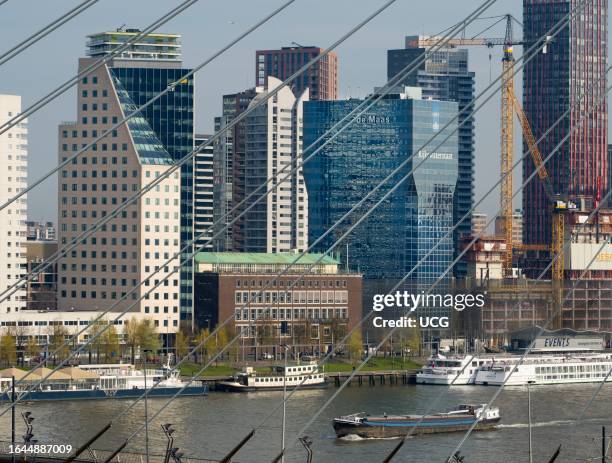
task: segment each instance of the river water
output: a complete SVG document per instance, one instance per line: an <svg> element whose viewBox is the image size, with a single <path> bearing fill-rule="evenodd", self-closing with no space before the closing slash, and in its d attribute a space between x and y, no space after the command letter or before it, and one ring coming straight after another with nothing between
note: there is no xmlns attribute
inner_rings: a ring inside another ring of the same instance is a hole
<svg viewBox="0 0 612 463"><path fill-rule="evenodd" d="M254 427L259 427L254 438L235 458L236 462L268 462L279 452L281 436L281 411L267 418L282 403L281 391L243 394L214 392L203 398L181 398L174 401L149 428L151 453L163 453L166 441L159 424L171 422L176 430L175 443L186 455L212 459L220 458ZM345 388L307 431L313 442L314 462L380 462L395 445L397 440L337 440L330 422L334 416L362 411L374 414L389 413L424 413L436 398L443 394L434 410L445 411L462 402L479 403L487 401L497 388L480 386L443 387L415 385L358 386L354 384ZM609 426L608 433L612 435L612 384L607 383L581 424L573 426L572 422L595 390L595 384L552 386L535 386L531 388L534 462L548 461L558 445L563 444L558 463L583 461L601 455L601 425ZM78 446L132 402L125 400L31 403L18 407L19 411L30 410L35 418L34 433L41 443L63 443ZM528 462L527 391L526 387L512 387L503 391L496 401L501 410L502 420L498 430L473 433L462 449L466 463ZM409 439L393 461L402 462L443 462L462 437L462 432L429 436L420 436ZM287 442L295 438L297 433L313 414L337 389L331 385L328 389L300 391L287 403ZM93 447L104 449L114 449L143 423L144 408L142 401L118 422ZM286 462L304 462L306 454L300 444L290 445ZM0 417L1 440L10 440L10 414ZM129 449L136 451L143 450L145 440L143 431L130 444ZM164 404L167 398L149 399L149 417ZM20 441L24 427L18 414L17 437Z"/></svg>

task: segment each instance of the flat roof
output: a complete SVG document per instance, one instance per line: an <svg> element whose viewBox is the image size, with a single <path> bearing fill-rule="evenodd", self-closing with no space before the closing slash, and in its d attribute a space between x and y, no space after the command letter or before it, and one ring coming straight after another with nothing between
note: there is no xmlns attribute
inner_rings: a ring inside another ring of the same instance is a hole
<svg viewBox="0 0 612 463"><path fill-rule="evenodd" d="M290 265L300 254L288 253L250 253L228 252L201 252L196 254L195 259L196 263L219 264L265 264ZM304 265L313 265L323 254L321 253L308 253L301 257L296 263ZM329 256L324 256L318 264L321 265L339 265L339 261Z"/></svg>
<svg viewBox="0 0 612 463"><path fill-rule="evenodd" d="M105 31L86 35L87 38L91 38L100 36L105 35L116 35L133 36L142 33L142 31L139 30L135 31ZM150 32L152 33L148 33L143 37L153 37L174 38L180 38L181 36L180 34L176 34L162 33Z"/></svg>

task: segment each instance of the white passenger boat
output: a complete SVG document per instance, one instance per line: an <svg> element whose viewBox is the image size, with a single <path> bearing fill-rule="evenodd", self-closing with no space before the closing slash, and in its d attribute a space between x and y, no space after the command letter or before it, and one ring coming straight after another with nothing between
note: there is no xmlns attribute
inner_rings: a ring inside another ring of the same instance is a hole
<svg viewBox="0 0 612 463"><path fill-rule="evenodd" d="M601 382L612 368L612 355L608 353L602 354L575 354L569 355L539 355L527 356L523 362L516 367L515 371L511 374L513 368L519 361L520 357L501 357L491 364L483 366L477 373L475 384L482 385L501 385L508 378L506 385L547 384L559 384ZM612 375L606 380L612 382Z"/></svg>
<svg viewBox="0 0 612 463"><path fill-rule="evenodd" d="M282 390L286 383L287 390L299 385L302 388L314 388L326 386L326 379L324 374L316 362L311 362L307 364L286 365L288 366L280 365L272 366L269 374L259 374L251 367L245 367L242 372L236 374L231 381L223 381L218 384L219 389L228 391L239 392L248 392L264 390Z"/></svg>
<svg viewBox="0 0 612 463"><path fill-rule="evenodd" d="M14 369L0 371L0 402L10 401L12 397L12 376L19 382L15 392L23 400L33 401L46 400L69 400L115 398L138 398L148 389L148 395L158 397L170 397L176 394L183 396L199 396L207 393L207 385L190 384L180 379L178 371L165 367L161 369L147 369L145 382L145 371L136 369L132 364L96 364L62 368L55 372L50 369L41 367L34 370L29 376L25 377L26 371ZM37 384L44 378L44 384Z"/></svg>
<svg viewBox="0 0 612 463"><path fill-rule="evenodd" d="M481 357L474 355L458 356L446 357L438 354L430 358L425 365L417 372L416 379L417 384L450 385L466 385L475 383L477 373L479 368L492 363L493 357Z"/></svg>

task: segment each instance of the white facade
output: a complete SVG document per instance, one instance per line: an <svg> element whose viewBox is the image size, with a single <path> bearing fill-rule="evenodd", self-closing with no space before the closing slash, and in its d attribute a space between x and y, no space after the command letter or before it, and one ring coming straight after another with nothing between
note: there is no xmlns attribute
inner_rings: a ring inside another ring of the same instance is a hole
<svg viewBox="0 0 612 463"><path fill-rule="evenodd" d="M193 158L194 192L193 222L195 245L199 250L213 250L213 244L211 240L213 236L213 182L213 144L209 144L195 154ZM194 139L194 143L196 147L206 142L210 139L210 135L196 135Z"/></svg>
<svg viewBox="0 0 612 463"><path fill-rule="evenodd" d="M278 186L256 205L245 217L245 251L274 253L294 250L303 251L308 247L308 199L301 167L293 174L284 180L296 165L302 161L303 102L309 99L308 89L297 98L288 87L284 87L274 96L247 117L245 123L245 193L247 197L257 190L259 186L269 181L267 188L263 188L248 201L247 206L264 195L268 189ZM256 106L269 92L283 83L274 77L268 77L267 91L261 89L259 95L254 98L249 107Z"/></svg>
<svg viewBox="0 0 612 463"><path fill-rule="evenodd" d="M31 336L42 346L47 345L50 341L55 326L59 325L65 327L66 335L73 336L99 316L102 312L86 311L44 311L24 310L16 314L0 313L0 336L7 334L19 337L20 344L25 344ZM117 319L120 314L111 312L102 316L100 322L107 324L114 324L119 337L122 338L127 323L133 320L138 321L149 318L145 313L129 313ZM78 344L86 341L90 335L87 331L78 336Z"/></svg>
<svg viewBox="0 0 612 463"><path fill-rule="evenodd" d="M26 224L27 216L27 196L25 195L0 212L0 293L17 282L22 275L26 273L26 254L25 245L27 230ZM25 120L0 135L0 203L4 203L16 194L27 187L27 121ZM0 95L0 126L21 112L21 97L13 95ZM0 314L13 313L25 308L26 302L26 286L11 295L6 301L0 302Z"/></svg>

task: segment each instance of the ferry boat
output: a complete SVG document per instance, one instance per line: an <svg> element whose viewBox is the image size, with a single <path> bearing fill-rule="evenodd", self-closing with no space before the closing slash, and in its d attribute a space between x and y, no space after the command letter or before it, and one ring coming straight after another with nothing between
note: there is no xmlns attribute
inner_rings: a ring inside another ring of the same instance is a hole
<svg viewBox="0 0 612 463"><path fill-rule="evenodd" d="M416 384L451 385L469 385L475 383L477 373L479 368L492 363L493 357L478 357L474 355L446 357L440 354L431 357L423 367L417 372L416 379Z"/></svg>
<svg viewBox="0 0 612 463"><path fill-rule="evenodd" d="M520 358L501 358L490 364L480 368L476 376L475 384L482 385L501 385L507 379L506 385L513 386L531 384L559 384L578 383L601 382L612 368L612 354L573 354L571 355L539 355L527 356L516 368L512 374L513 367L519 363ZM612 383L612 375L606 380Z"/></svg>
<svg viewBox="0 0 612 463"><path fill-rule="evenodd" d="M316 362L310 362L306 364L287 365L286 370L284 365L272 365L270 374L259 374L251 367L245 367L242 372L236 374L231 381L223 381L218 384L218 389L233 392L249 392L267 390L282 390L285 385L289 389L301 384L300 388L317 388L326 386L326 378Z"/></svg>
<svg viewBox="0 0 612 463"><path fill-rule="evenodd" d="M64 400L118 398L136 398L141 396L145 389L145 372L129 364L98 364L63 368L55 372L47 368L37 368L16 387L16 394L24 401ZM146 388L150 390L149 397L164 397L173 396L187 384L179 378L179 372L166 367L161 369L146 369ZM0 371L0 401L11 401L12 375L18 381L26 375L25 371L10 368L10 375L6 371ZM207 391L207 385L190 385L180 392L180 396L195 396L204 395ZM36 386L39 381L48 376L43 384Z"/></svg>
<svg viewBox="0 0 612 463"><path fill-rule="evenodd" d="M486 404L475 405L467 404L460 404L454 410L444 413L438 413L430 415L413 415L397 416L393 415L371 416L361 413L335 418L333 424L337 437L344 437L350 435L356 435L363 438L388 438L405 437L408 433L419 434L429 434L462 431L467 430L476 422L475 430L482 430L494 429L500 420L500 413L498 407L490 407L486 410Z"/></svg>

